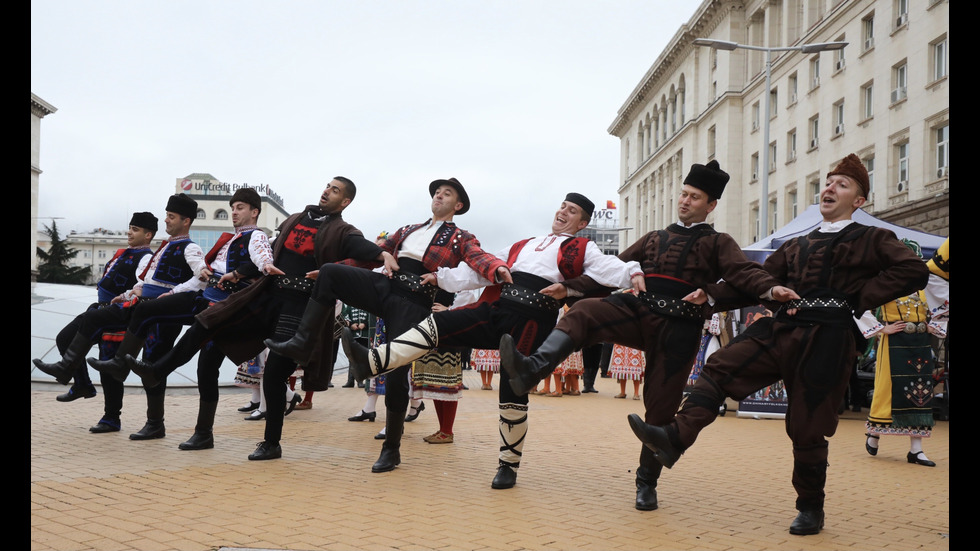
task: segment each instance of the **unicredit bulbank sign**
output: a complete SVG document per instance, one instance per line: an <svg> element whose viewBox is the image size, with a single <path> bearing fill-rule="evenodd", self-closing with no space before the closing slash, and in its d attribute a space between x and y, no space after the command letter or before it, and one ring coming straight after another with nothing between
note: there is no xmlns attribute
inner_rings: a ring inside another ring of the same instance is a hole
<svg viewBox="0 0 980 551"><path fill-rule="evenodd" d="M283 205L282 198L267 185L263 184L252 185L245 183L240 184L230 183L226 183L214 180L197 180L186 178L178 179L178 192L196 195L225 196L231 197L237 190L245 188L252 188L261 194L265 195L281 206Z"/></svg>

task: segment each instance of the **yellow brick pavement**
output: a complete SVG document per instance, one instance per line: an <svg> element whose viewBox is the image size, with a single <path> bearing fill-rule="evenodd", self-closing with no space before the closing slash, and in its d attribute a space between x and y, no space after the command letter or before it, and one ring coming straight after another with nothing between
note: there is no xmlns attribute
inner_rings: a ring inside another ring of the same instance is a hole
<svg viewBox="0 0 980 551"><path fill-rule="evenodd" d="M193 432L198 398L192 392L176 391L167 399L167 438L140 443L127 438L143 424L143 396L126 395L123 432L93 436L86 429L101 417L101 397L64 404L54 401L57 385L35 385L31 392L31 550L210 550L223 548L360 550L733 550L747 549L856 550L949 549L949 424L941 421L925 448L939 466L932 469L906 463L907 440L883 438L880 454L872 459L863 449L863 417L847 412L831 444L826 529L817 536L799 537L788 535L795 497L790 483L791 449L781 421L737 419L731 412L706 430L699 441L660 481L660 510L642 513L633 508L633 473L640 447L627 426L626 414L641 411L641 402L611 398L619 390L609 378L598 381L599 394L557 398L532 396L526 453L515 489L500 491L489 488L496 467L497 429L496 392L480 391L478 375L468 370L464 378L470 387L459 404L455 444L429 445L420 439L439 428L431 403L415 423L406 424L401 466L391 473L371 474L381 444L372 438L382 423L345 421L364 404L363 390L337 388L315 395L313 410L296 412L285 420L283 459L256 463L245 460L262 436L263 423L245 422L236 408L247 403L247 393L223 390L215 426L216 449L190 452L175 448Z"/></svg>

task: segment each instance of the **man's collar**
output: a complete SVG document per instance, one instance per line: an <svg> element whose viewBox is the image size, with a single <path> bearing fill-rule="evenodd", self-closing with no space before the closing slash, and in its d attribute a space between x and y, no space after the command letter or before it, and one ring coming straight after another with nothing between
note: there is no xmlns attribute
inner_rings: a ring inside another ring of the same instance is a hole
<svg viewBox="0 0 980 551"><path fill-rule="evenodd" d="M698 225L705 224L707 224L706 220L700 222L696 222L690 225L686 225L682 222L679 219L675 224L683 228L688 229L692 228Z"/></svg>
<svg viewBox="0 0 980 551"><path fill-rule="evenodd" d="M819 226L818 231L825 233L834 233L839 231L855 221L852 219L847 219L834 222L821 221Z"/></svg>

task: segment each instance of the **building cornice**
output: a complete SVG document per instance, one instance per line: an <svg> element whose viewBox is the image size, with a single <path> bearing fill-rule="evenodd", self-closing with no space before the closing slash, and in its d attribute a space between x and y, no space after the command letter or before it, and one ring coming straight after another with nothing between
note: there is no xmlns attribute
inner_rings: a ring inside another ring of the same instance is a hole
<svg viewBox="0 0 980 551"><path fill-rule="evenodd" d="M31 95L31 114L40 118L42 118L47 115L55 113L58 109L32 92Z"/></svg>
<svg viewBox="0 0 980 551"><path fill-rule="evenodd" d="M672 74L676 61L685 59L685 54L688 49L693 48L693 40L709 32L718 25L719 16L734 8L742 6L742 2L735 0L704 0L690 20L680 28L628 97L626 101L617 112L617 116L606 131L611 134L622 138L624 129L629 126L637 111L645 105L649 93L659 87L661 80L667 75Z"/></svg>

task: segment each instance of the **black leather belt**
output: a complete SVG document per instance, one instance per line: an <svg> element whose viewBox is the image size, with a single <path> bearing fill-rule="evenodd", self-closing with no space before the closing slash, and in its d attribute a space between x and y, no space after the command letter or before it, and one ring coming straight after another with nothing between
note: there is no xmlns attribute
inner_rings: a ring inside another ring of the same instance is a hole
<svg viewBox="0 0 980 551"><path fill-rule="evenodd" d="M668 296L654 294L650 292L640 292L638 297L642 303L655 312L668 316L695 319L703 319L702 309L701 305Z"/></svg>
<svg viewBox="0 0 980 551"><path fill-rule="evenodd" d="M239 291L247 286L247 285L244 281L234 282L229 281L225 282L223 286L219 286L221 276L219 276L212 274L207 281L207 287L216 288L222 291L233 293Z"/></svg>
<svg viewBox="0 0 980 551"><path fill-rule="evenodd" d="M439 287L423 284L420 276L410 272L402 271L393 273L392 280L397 286L403 290L426 297L430 302L434 300Z"/></svg>
<svg viewBox="0 0 980 551"><path fill-rule="evenodd" d="M513 301L528 306L544 310L553 311L557 311L561 306L561 302L552 297L537 292L530 289L513 284L503 284L501 289L500 296L501 299Z"/></svg>
<svg viewBox="0 0 980 551"><path fill-rule="evenodd" d="M294 290L310 294L316 281L304 276L296 277L292 277L281 275L277 275L275 278L275 284L277 288L282 289Z"/></svg>

